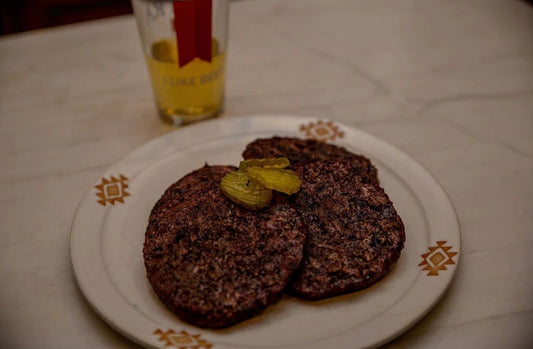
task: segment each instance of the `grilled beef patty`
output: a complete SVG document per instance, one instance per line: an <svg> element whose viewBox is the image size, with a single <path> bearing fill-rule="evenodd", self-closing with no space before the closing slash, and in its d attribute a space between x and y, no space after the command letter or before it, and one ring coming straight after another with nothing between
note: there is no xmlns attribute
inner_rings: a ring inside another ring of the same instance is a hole
<svg viewBox="0 0 533 349"><path fill-rule="evenodd" d="M259 212L253 212L236 205L224 196L219 186L219 182L223 175L236 168L228 166L210 166L206 166L189 174L168 188L152 210L146 232L143 253L147 277L155 292L165 305L184 320L201 327L220 328L229 326L251 317L281 298L289 280L301 261L305 233L300 217L284 195L276 195L269 207Z"/></svg>
<svg viewBox="0 0 533 349"><path fill-rule="evenodd" d="M369 159L363 156L352 153L342 147L310 139L304 139L280 137L274 137L265 139L258 139L248 144L243 154L244 159L274 158L277 157L287 157L292 165L302 161L315 160L342 160L350 162L353 166L355 171L361 178L364 183L379 184L377 173L377 169L372 165Z"/></svg>
<svg viewBox="0 0 533 349"><path fill-rule="evenodd" d="M294 167L302 181L302 185L295 197L296 207L306 227L307 232L302 263L291 286L291 290L298 296L308 299L320 299L367 288L386 276L399 257L405 241L404 226L387 195L382 188L376 185L362 182L354 165L345 161L313 161L297 163Z"/></svg>

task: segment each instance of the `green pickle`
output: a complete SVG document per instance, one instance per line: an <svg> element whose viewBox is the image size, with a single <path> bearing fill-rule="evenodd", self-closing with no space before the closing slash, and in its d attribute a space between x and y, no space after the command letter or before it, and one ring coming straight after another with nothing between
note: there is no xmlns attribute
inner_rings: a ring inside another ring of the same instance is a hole
<svg viewBox="0 0 533 349"><path fill-rule="evenodd" d="M240 205L252 210L259 210L267 206L272 199L272 190L267 188L262 184L249 176L247 172L242 171L233 171L226 174L222 179L220 183L223 193L231 200Z"/></svg>
<svg viewBox="0 0 533 349"><path fill-rule="evenodd" d="M239 166L239 170L245 170L252 166L268 168L286 168L291 164L287 158L269 158L267 159L254 159L241 161Z"/></svg>
<svg viewBox="0 0 533 349"><path fill-rule="evenodd" d="M250 177L262 183L266 188L271 189L290 195L296 193L300 189L301 181L295 172L291 170L278 168L271 168L251 166L246 169Z"/></svg>
<svg viewBox="0 0 533 349"><path fill-rule="evenodd" d="M272 199L274 190L290 195L296 193L299 189L301 185L301 181L295 172L285 168L291 165L287 158L271 158L267 159L255 159L240 161L239 170L230 172L223 177L220 183L223 193L231 200L240 205L252 210L259 210L269 205Z"/></svg>

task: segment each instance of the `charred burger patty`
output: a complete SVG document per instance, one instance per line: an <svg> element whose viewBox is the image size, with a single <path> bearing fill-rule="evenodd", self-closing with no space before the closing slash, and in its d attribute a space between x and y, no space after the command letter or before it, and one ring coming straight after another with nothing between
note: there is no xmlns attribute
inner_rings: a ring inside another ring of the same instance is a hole
<svg viewBox="0 0 533 349"><path fill-rule="evenodd" d="M291 286L292 291L298 296L308 299L320 299L367 288L387 275L399 257L405 241L404 225L384 190L379 186L362 182L353 164L343 161L314 161L298 163L295 168L303 183L295 198L296 207L306 227L307 232L302 263Z"/></svg>
<svg viewBox="0 0 533 349"><path fill-rule="evenodd" d="M287 198L276 194L270 206L259 212L253 212L234 204L221 193L219 182L223 175L235 169L230 166L206 166L187 175L168 188L152 210L146 232L143 253L147 277L155 292L165 305L183 319L200 327L217 328L226 327L251 317L260 312L269 305L279 300L291 277L301 261L305 235L300 217Z"/></svg>

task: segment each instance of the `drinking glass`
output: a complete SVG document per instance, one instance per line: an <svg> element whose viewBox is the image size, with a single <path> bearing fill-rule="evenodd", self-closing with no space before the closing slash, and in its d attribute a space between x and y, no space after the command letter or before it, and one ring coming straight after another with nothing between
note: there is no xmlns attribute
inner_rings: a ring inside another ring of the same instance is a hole
<svg viewBox="0 0 533 349"><path fill-rule="evenodd" d="M152 84L155 101L159 114L166 122L176 125L182 125L217 116L223 110L229 4L229 0L182 0L178 1L162 0L132 0L133 7L142 46Z"/></svg>

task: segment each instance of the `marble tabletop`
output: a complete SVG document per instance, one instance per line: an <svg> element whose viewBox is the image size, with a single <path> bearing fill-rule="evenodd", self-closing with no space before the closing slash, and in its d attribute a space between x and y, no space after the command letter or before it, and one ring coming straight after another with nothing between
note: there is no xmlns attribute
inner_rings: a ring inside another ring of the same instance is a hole
<svg viewBox="0 0 533 349"><path fill-rule="evenodd" d="M276 113L319 116L351 125L383 139L407 153L428 169L446 190L456 210L462 231L461 262L448 292L425 318L385 348L531 348L533 341L533 111L533 7L524 1L494 0L398 0L394 1L334 0L251 0L232 2L228 57L225 117ZM7 36L0 38L0 252L0 348L134 348L138 346L110 328L90 307L76 285L69 254L70 226L77 204L85 190L109 166L143 143L172 131L157 117L133 17L127 16Z"/></svg>

